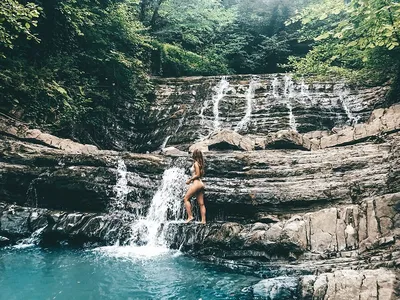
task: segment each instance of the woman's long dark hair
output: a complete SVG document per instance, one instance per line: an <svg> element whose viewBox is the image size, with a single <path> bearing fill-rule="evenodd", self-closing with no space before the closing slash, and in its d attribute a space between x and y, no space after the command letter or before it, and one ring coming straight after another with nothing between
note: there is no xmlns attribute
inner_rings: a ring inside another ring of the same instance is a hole
<svg viewBox="0 0 400 300"><path fill-rule="evenodd" d="M203 155L201 151L197 149L195 149L192 156L193 160L198 163L200 170L200 175L203 176L204 176L204 169L205 165L204 164L204 160Z"/></svg>

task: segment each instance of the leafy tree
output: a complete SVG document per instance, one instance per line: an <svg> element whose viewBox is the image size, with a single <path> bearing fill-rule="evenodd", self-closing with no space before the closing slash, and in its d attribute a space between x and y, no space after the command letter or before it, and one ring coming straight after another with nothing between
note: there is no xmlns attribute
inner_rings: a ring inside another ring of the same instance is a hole
<svg viewBox="0 0 400 300"><path fill-rule="evenodd" d="M400 5L398 1L384 0L352 0L347 5L344 1L322 0L309 6L293 18L289 23L300 22L302 26L301 31L302 40L314 40L314 48L302 59L291 58L291 64L297 73L326 77L327 76L347 77L355 81L364 80L372 84L385 80L399 72L400 20Z"/></svg>
<svg viewBox="0 0 400 300"><path fill-rule="evenodd" d="M40 41L39 40L36 35L32 33L31 26L37 26L37 19L40 13L40 8L36 4L29 2L24 5L15 0L2 0L0 3L0 46L7 48L13 48L14 46L13 42L21 35L25 35L27 39L32 39L36 41ZM0 54L1 57L1 51Z"/></svg>
<svg viewBox="0 0 400 300"><path fill-rule="evenodd" d="M117 148L126 146L115 144L114 140L121 133L120 128L136 126L137 118L146 106L151 87L148 76L150 46L148 37L143 33L144 27L138 20L138 1L124 1L68 0L62 1L41 0L42 13L38 21L36 32L42 42L38 44L19 41L12 50L6 51L7 59L0 61L0 92L3 96L0 105L1 109L29 122L35 122L60 135L74 138L82 142L94 143L107 148ZM120 139L128 144L130 139Z"/></svg>

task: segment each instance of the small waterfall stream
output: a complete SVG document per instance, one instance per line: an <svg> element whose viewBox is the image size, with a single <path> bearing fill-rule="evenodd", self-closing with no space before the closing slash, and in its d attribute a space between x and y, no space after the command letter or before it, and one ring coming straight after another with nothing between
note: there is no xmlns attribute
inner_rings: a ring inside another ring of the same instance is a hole
<svg viewBox="0 0 400 300"><path fill-rule="evenodd" d="M353 114L348 104L348 99L350 92L349 88L348 88L344 85L338 85L335 90L335 91L339 97L340 102L343 108L343 109L347 116L349 125L354 125L358 123L359 118Z"/></svg>
<svg viewBox="0 0 400 300"><path fill-rule="evenodd" d="M169 222L179 221L183 216L183 197L185 189L185 184L187 177L183 168L173 167L165 170L160 185L153 197L149 208L147 214L139 217L131 226L131 235L121 248L119 240L114 246L108 247L101 247L97 249L113 255L149 257L156 256L168 251L164 234L164 229L168 227ZM116 190L124 190L122 187L125 181L121 178L121 185L116 185ZM126 198L125 193L120 194ZM120 208L123 205L115 205ZM123 166L121 169L123 175ZM124 178L124 176L119 177Z"/></svg>
<svg viewBox="0 0 400 300"><path fill-rule="evenodd" d="M219 104L221 100L225 97L229 89L230 85L228 80L226 76L223 76L216 86L213 89L213 94L211 98L204 101L199 113L200 121L200 125L202 129L209 130L204 134L199 129L199 138L200 140L206 137L208 134L221 128L221 125L219 117ZM212 104L213 120L211 125L208 121L206 115L205 117L205 113L210 107L211 102Z"/></svg>
<svg viewBox="0 0 400 300"><path fill-rule="evenodd" d="M30 247L37 245L40 241L41 236L43 232L46 228L46 226L45 226L36 230L32 233L30 237L21 240L14 246L12 247L17 248L19 248L18 249Z"/></svg>
<svg viewBox="0 0 400 300"><path fill-rule="evenodd" d="M297 127L295 117L293 113L293 108L291 102L292 97L293 99L294 93L294 83L291 77L287 75L284 78L285 82L284 89L284 95L286 99L286 105L289 111L289 125L292 130L297 131Z"/></svg>
<svg viewBox="0 0 400 300"><path fill-rule="evenodd" d="M113 189L115 194L113 201L110 201L110 205L109 210L111 212L120 211L124 209L126 207L127 197L129 193L127 173L127 168L125 163L123 159L118 159L117 166L117 171L116 173L117 181Z"/></svg>
<svg viewBox="0 0 400 300"><path fill-rule="evenodd" d="M274 77L273 81L272 82L272 93L274 98L278 98L279 96L279 90L278 90L280 85L279 81L277 77Z"/></svg>
<svg viewBox="0 0 400 300"><path fill-rule="evenodd" d="M227 91L228 91L229 86L229 82L227 80L226 76L223 76L221 80L218 84L214 89L215 93L212 98L213 106L214 121L213 126L214 131L218 130L220 128L219 111L219 103L221 99L225 96Z"/></svg>
<svg viewBox="0 0 400 300"><path fill-rule="evenodd" d="M236 124L235 130L236 132L247 129L249 123L251 119L252 109L253 105L253 101L255 94L256 89L260 86L259 79L256 77L252 77L251 82L250 80L249 86L247 90L245 98L246 100L246 110L245 115L237 125Z"/></svg>

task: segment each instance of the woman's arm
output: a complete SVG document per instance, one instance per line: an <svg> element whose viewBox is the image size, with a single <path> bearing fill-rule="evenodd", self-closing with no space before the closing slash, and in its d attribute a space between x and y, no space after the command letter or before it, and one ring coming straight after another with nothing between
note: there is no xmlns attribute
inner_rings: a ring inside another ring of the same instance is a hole
<svg viewBox="0 0 400 300"><path fill-rule="evenodd" d="M186 182L188 184L189 184L195 180L201 178L201 175L200 168L197 162L195 162L194 165L195 171L195 175Z"/></svg>

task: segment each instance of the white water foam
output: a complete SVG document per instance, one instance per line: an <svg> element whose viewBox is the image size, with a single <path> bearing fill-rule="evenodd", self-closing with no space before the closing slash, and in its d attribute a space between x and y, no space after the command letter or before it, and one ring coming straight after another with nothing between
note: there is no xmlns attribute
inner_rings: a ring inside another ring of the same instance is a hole
<svg viewBox="0 0 400 300"><path fill-rule="evenodd" d="M253 101L255 94L256 89L260 87L260 83L258 78L252 78L252 79L249 84L249 86L247 90L245 98L246 100L246 110L245 115L235 128L235 131L238 132L238 131L247 129L249 123L251 119Z"/></svg>
<svg viewBox="0 0 400 300"><path fill-rule="evenodd" d="M350 96L350 89L343 84L340 84L334 87L336 88L334 89L335 93L339 96L339 99L346 114L348 119L348 124L353 125L357 124L359 117L354 115L350 108L349 109L348 100L347 100Z"/></svg>
<svg viewBox="0 0 400 300"><path fill-rule="evenodd" d="M161 150L165 149L168 142L171 137L171 135L170 135L166 137L162 144L160 148Z"/></svg>
<svg viewBox="0 0 400 300"><path fill-rule="evenodd" d="M110 206L109 208L110 212L120 211L124 209L126 205L127 199L129 192L127 174L127 168L125 163L123 159L118 159L117 166L117 171L116 178L117 176L117 181L113 189L115 194L115 195L114 199L110 202Z"/></svg>
<svg viewBox="0 0 400 300"><path fill-rule="evenodd" d="M229 87L229 83L227 80L226 76L223 76L221 80L214 89L215 94L213 95L212 99L213 105L214 123L214 131L218 130L220 128L219 111L219 103L221 99L225 96L227 92Z"/></svg>
<svg viewBox="0 0 400 300"><path fill-rule="evenodd" d="M167 228L169 222L176 222L183 217L183 196L185 189L185 183L187 179L187 175L185 175L184 169L173 167L164 172L161 184L153 198L147 215L140 218L132 224L131 231L131 235L127 243L121 247L118 242L115 246L101 247L94 250L99 251L109 256L120 257L138 258L142 259L151 258L164 254L171 251L167 247L163 229Z"/></svg>
<svg viewBox="0 0 400 300"><path fill-rule="evenodd" d="M279 96L279 88L280 84L278 78L276 77L275 76L272 82L272 93L274 97L274 98L278 98Z"/></svg>
<svg viewBox="0 0 400 300"><path fill-rule="evenodd" d="M33 232L29 238L27 238L20 240L17 244L13 246L13 248L20 249L36 246L39 242L40 241L40 237L46 226L45 226L41 228L40 228Z"/></svg>
<svg viewBox="0 0 400 300"><path fill-rule="evenodd" d="M293 108L291 102L292 97L293 99L294 93L294 84L292 79L290 76L286 75L284 78L285 82L284 89L284 95L286 99L285 103L289 111L289 125L292 130L297 131L297 126L293 112Z"/></svg>

